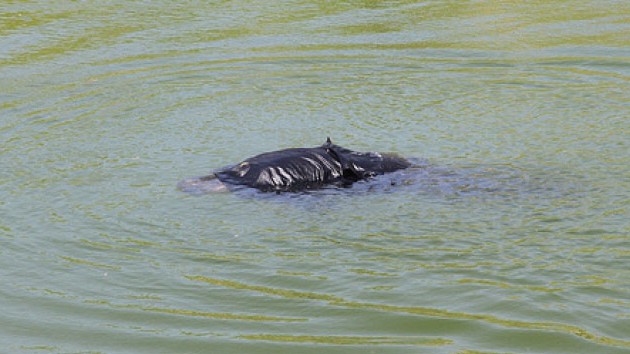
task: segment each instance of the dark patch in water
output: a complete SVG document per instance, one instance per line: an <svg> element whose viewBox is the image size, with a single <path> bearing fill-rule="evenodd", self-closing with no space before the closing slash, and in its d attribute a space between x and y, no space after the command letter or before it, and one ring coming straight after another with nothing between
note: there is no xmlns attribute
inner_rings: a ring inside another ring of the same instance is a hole
<svg viewBox="0 0 630 354"><path fill-rule="evenodd" d="M374 177L364 181L360 181L347 188L331 186L294 193L263 193L256 189L243 186L221 185L217 178L202 177L186 179L177 184L179 189L193 195L201 195L216 192L233 192L242 196L254 196L258 198L286 198L293 199L303 196L358 195L400 192L425 195L453 197L516 198L534 195L544 195L550 197L562 197L575 193L576 189L570 178L559 171L519 168L509 165L436 165L422 159L408 159L414 164L409 168Z"/></svg>

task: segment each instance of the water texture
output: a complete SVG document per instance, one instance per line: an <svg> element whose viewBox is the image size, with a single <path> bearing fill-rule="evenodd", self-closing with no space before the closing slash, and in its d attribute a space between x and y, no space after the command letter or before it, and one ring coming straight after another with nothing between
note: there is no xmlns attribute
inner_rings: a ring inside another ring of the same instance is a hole
<svg viewBox="0 0 630 354"><path fill-rule="evenodd" d="M141 2L89 1L4 1L0 8L0 353L626 353L630 351L630 43L630 3L623 1L322 1ZM252 191L193 195L176 190L177 183L268 150L322 145L328 135L335 143L360 151L393 151L413 159L418 166L342 190L330 189L304 194L263 194Z"/></svg>

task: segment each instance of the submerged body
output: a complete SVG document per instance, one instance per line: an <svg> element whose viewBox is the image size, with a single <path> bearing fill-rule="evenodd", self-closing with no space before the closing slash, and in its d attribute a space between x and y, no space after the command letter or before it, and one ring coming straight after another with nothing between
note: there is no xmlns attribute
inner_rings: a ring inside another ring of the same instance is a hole
<svg viewBox="0 0 630 354"><path fill-rule="evenodd" d="M328 139L326 143L319 147L309 148L294 148L264 153L247 159L240 163L217 171L210 175L196 179L187 180L180 183L179 188L185 190L191 185L206 192L212 192L228 190L230 186L244 186L254 188L264 192L297 192L312 189L317 189L329 185L347 187L358 181L409 167L411 163L407 160L395 155L372 152L356 152L334 144Z"/></svg>

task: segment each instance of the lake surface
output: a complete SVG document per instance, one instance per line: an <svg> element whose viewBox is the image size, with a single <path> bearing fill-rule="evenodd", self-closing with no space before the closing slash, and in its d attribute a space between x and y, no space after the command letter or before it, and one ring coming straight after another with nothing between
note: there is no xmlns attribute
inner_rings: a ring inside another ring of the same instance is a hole
<svg viewBox="0 0 630 354"><path fill-rule="evenodd" d="M15 353L629 353L630 347L630 3L626 1L400 1L140 2L87 0L68 2L5 1L0 6L0 352ZM322 145L328 136L339 145L362 151L391 151L415 159L421 167L344 189L305 194L220 193L195 196L175 189L178 182L265 151Z"/></svg>

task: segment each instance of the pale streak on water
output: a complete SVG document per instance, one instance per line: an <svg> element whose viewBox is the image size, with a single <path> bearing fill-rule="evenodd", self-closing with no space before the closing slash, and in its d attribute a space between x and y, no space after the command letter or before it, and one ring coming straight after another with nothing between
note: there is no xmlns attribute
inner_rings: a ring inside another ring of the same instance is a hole
<svg viewBox="0 0 630 354"><path fill-rule="evenodd" d="M74 2L5 2L0 5L0 348L6 353L524 353L624 353L630 351L629 192L630 6L624 1L554 1L298 2ZM326 190L312 195L258 195L244 192L194 196L175 190L176 182L272 149L322 144L328 135L337 143L360 150L396 151L419 160L426 168L413 175L402 173L343 191Z"/></svg>

